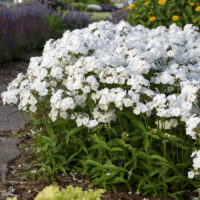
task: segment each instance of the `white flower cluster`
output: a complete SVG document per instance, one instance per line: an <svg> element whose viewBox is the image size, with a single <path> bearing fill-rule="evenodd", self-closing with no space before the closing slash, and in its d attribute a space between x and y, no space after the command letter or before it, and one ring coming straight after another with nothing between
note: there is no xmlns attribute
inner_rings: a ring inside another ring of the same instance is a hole
<svg viewBox="0 0 200 200"><path fill-rule="evenodd" d="M193 179L197 174L198 176L198 171L200 168L200 150L197 150L193 152L191 156L192 158L193 156L193 166L194 170L193 171L189 171L188 174L188 178Z"/></svg>
<svg viewBox="0 0 200 200"><path fill-rule="evenodd" d="M200 118L199 111L193 106L198 104L198 99L200 87L200 33L191 25L187 25L182 29L174 24L167 28L161 26L155 29L149 29L140 25L133 27L123 21L116 25L106 21L94 23L83 29L65 32L62 38L54 41L51 39L46 43L42 56L31 58L29 66L26 75L19 74L15 80L9 84L7 91L2 93L2 97L4 104L18 104L18 108L25 111L36 112L39 107L40 103L44 103L49 109L49 117L54 121L59 117L66 119L74 119L78 126L85 126L91 128L103 123L109 123L116 120L116 109L122 110L129 107L137 116L143 113L148 116L155 115L162 117L168 118L168 120L164 125L157 121L157 126L161 127L165 126L169 129L177 126L177 116L186 126L186 134L195 139L199 136L195 130L200 122ZM88 105L92 101L94 105L90 111L87 111Z"/></svg>
<svg viewBox="0 0 200 200"><path fill-rule="evenodd" d="M149 116L156 112L157 116L170 118L181 117L182 121L186 122L187 128L187 134L196 139L196 134L193 129L200 123L200 118L193 105L197 100L200 87L200 49L199 45L200 39L200 34L190 25L186 25L183 30L175 25L173 25L168 29L161 27L150 30L140 25L132 28L128 23L122 22L117 25L104 21L105 22L93 23L87 28L80 30L69 31L65 32L62 38L55 41L50 40L46 43L42 57L35 57L31 59L26 75L19 74L15 80L9 84L8 91L2 94L3 102L10 104L19 104L19 109L36 112L38 103L49 97L51 107L49 115L54 122L58 116L65 118L73 116L68 116L68 109L73 110L78 106L82 108L86 106L89 95L96 105L92 112L92 116L80 112L75 114L77 124L92 125L97 125L99 122L104 123L109 123L116 119L115 110L110 110L109 107L112 103L117 108L121 110L125 107L131 108L135 114L145 113ZM143 95L149 98L142 100ZM151 74L150 78L147 77Z"/></svg>
<svg viewBox="0 0 200 200"><path fill-rule="evenodd" d="M171 119L169 120L165 120L163 124L161 121L161 120L155 122L155 123L158 127L159 129L163 129L168 130L174 127L174 128L178 126L178 121L175 119Z"/></svg>

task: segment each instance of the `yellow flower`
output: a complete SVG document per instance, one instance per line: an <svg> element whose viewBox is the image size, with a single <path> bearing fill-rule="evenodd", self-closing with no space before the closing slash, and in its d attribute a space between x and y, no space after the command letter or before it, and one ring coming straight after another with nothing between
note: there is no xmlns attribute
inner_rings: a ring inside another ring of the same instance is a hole
<svg viewBox="0 0 200 200"><path fill-rule="evenodd" d="M192 21L194 24L197 23L197 19L193 19Z"/></svg>
<svg viewBox="0 0 200 200"><path fill-rule="evenodd" d="M190 6L194 6L196 4L193 2L189 2L189 3Z"/></svg>
<svg viewBox="0 0 200 200"><path fill-rule="evenodd" d="M195 9L196 12L199 12L200 10L200 6L197 6Z"/></svg>
<svg viewBox="0 0 200 200"><path fill-rule="evenodd" d="M152 10L149 10L148 14L151 15L152 14Z"/></svg>
<svg viewBox="0 0 200 200"><path fill-rule="evenodd" d="M149 21L152 22L156 20L156 17L155 16L151 16L150 18L149 16Z"/></svg>
<svg viewBox="0 0 200 200"><path fill-rule="evenodd" d="M163 5L168 1L166 0L159 0L158 3L158 4Z"/></svg>
<svg viewBox="0 0 200 200"><path fill-rule="evenodd" d="M145 5L149 5L150 3L150 1L147 1L143 4Z"/></svg>
<svg viewBox="0 0 200 200"><path fill-rule="evenodd" d="M135 4L134 3L124 9L125 11L131 9L135 7Z"/></svg>
<svg viewBox="0 0 200 200"><path fill-rule="evenodd" d="M179 20L179 16L175 15L173 15L172 20L174 21L178 21Z"/></svg>

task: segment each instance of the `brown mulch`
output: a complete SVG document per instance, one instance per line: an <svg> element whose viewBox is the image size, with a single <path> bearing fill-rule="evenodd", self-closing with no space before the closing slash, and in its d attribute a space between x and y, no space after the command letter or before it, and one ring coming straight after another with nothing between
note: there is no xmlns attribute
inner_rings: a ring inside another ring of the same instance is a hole
<svg viewBox="0 0 200 200"><path fill-rule="evenodd" d="M13 62L6 63L4 64L0 64L0 85L6 85L12 81L19 73L25 73L27 69L30 59L30 57L40 56L43 54L40 52L35 52L37 53L33 53L25 55L21 60Z"/></svg>
<svg viewBox="0 0 200 200"><path fill-rule="evenodd" d="M32 136L28 135L22 137L23 141L20 148L21 152L21 157L19 158L9 165L9 171L7 174L7 180L5 184L0 181L0 200L4 200L8 197L16 197L20 200L33 200L37 193L41 191L46 186L50 185L50 181L42 181L30 179L30 177L28 177L23 173L34 158L28 153L30 148L28 144L32 141ZM18 73L25 72L28 66L30 57L35 56L40 56L41 52L37 53L26 55L24 59L20 61L15 62L11 62L0 66L0 85L6 85L16 77ZM61 174L60 178L57 181L59 186L65 187L69 185L82 187L83 189L94 188L91 183L91 181L86 178L82 175L74 172L75 173L68 174L68 176ZM111 190L109 190L103 195L102 200L142 200L143 198L133 192L132 195L124 186L119 186L116 193ZM167 198L147 198L150 200L171 200L173 199ZM32 168L34 169L29 170L33 172L37 169ZM12 136L12 133L9 133L8 136Z"/></svg>

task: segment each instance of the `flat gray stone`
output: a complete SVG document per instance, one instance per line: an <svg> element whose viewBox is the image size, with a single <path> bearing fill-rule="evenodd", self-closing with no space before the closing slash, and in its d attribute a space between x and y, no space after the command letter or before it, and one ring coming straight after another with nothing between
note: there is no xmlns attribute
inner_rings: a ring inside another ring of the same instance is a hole
<svg viewBox="0 0 200 200"><path fill-rule="evenodd" d="M6 174L8 170L8 164L16 159L20 156L20 152L17 146L17 145L19 142L19 140L15 138L5 138L0 140L0 173L2 182L5 182L6 178Z"/></svg>
<svg viewBox="0 0 200 200"><path fill-rule="evenodd" d="M25 129L25 121L22 116L18 113L18 111L17 107L11 106L0 106L0 135L4 132L16 131L20 130ZM27 120L27 115L26 118Z"/></svg>
<svg viewBox="0 0 200 200"><path fill-rule="evenodd" d="M7 86L5 85L0 85L0 95L1 97L1 93L7 90Z"/></svg>

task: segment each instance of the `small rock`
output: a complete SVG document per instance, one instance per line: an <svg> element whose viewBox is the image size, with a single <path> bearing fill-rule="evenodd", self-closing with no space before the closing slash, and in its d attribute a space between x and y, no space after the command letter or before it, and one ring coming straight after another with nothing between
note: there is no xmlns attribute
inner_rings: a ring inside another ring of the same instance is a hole
<svg viewBox="0 0 200 200"><path fill-rule="evenodd" d="M7 86L5 85L0 85L0 95L1 97L1 93L7 90Z"/></svg>
<svg viewBox="0 0 200 200"><path fill-rule="evenodd" d="M25 121L22 116L18 113L18 111L17 107L11 106L0 106L0 135L4 135L2 133L14 131L17 131L25 128ZM27 115L26 117L25 115L26 119L28 119Z"/></svg>

